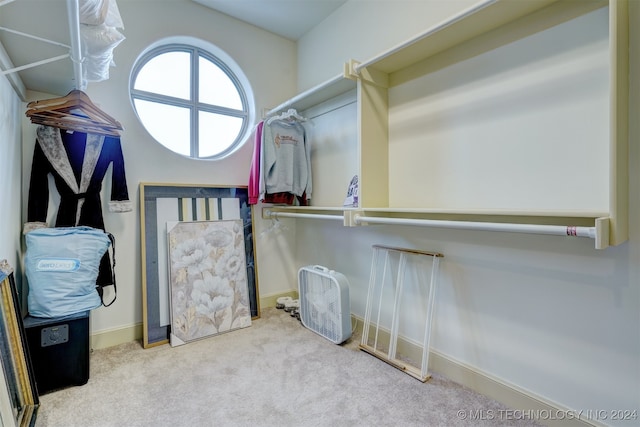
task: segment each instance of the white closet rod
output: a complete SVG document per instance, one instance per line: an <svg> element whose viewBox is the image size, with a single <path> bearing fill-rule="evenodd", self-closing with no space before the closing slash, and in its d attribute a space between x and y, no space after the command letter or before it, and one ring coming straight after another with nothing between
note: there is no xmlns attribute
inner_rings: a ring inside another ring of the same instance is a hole
<svg viewBox="0 0 640 427"><path fill-rule="evenodd" d="M436 220L409 219L401 218L368 217L356 214L354 217L354 222L359 225L363 223L373 224L427 226L427 227L446 228L486 231L494 231L565 236L569 236L586 237L596 239L596 227L590 227L568 226L550 225L528 224L502 223L474 222L460 221Z"/></svg>
<svg viewBox="0 0 640 427"><path fill-rule="evenodd" d="M82 64L83 60L82 53L80 31L80 17L78 0L67 0L67 7L68 19L71 42L71 46L70 57L73 64L75 84L76 89L81 90L85 89L86 85L83 79L83 71Z"/></svg>
<svg viewBox="0 0 640 427"><path fill-rule="evenodd" d="M337 220L344 221L344 215L332 215L310 214L282 212L266 210L264 214L265 218L277 219L281 217L284 218L297 218L318 219L322 219Z"/></svg>
<svg viewBox="0 0 640 427"><path fill-rule="evenodd" d="M550 235L583 237L596 239L596 227L552 225L505 223L475 222L465 221L435 220L379 217L369 217L356 214L353 221L356 225L369 224L398 225L421 226L439 228L448 228L468 230L521 233ZM283 218L298 218L317 219L344 220L344 215L338 215L309 214L289 212L279 212L266 210L264 217L274 219Z"/></svg>

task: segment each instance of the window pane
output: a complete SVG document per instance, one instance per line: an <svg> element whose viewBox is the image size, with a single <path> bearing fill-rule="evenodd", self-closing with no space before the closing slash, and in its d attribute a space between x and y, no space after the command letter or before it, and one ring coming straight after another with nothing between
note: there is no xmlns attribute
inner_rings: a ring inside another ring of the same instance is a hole
<svg viewBox="0 0 640 427"><path fill-rule="evenodd" d="M190 70L190 53L186 52L169 52L156 56L145 64L140 71L137 76L134 87L136 89L189 100L190 96L191 75Z"/></svg>
<svg viewBox="0 0 640 427"><path fill-rule="evenodd" d="M177 153L187 156L191 156L190 143L190 109L135 99L134 101L137 113L142 123L151 136L167 148Z"/></svg>
<svg viewBox="0 0 640 427"><path fill-rule="evenodd" d="M222 69L212 62L205 58L199 57L199 102L241 110L242 106L241 100L236 87L233 82Z"/></svg>
<svg viewBox="0 0 640 427"><path fill-rule="evenodd" d="M169 38L161 45L153 45L138 56L130 82L131 99L139 119L150 135L165 147L183 156L211 160L226 156L240 145L241 132L249 132L247 125L253 118L254 113L253 98L248 81L235 62L215 46L204 41L184 36Z"/></svg>
<svg viewBox="0 0 640 427"><path fill-rule="evenodd" d="M228 149L235 140L239 133L241 128L243 119L239 118L204 112L199 112L199 157L209 157L220 153Z"/></svg>

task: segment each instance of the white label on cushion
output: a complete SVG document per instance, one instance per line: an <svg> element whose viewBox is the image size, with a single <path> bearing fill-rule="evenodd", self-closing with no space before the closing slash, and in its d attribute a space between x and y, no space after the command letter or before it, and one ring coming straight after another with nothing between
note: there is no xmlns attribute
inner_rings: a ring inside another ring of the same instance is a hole
<svg viewBox="0 0 640 427"><path fill-rule="evenodd" d="M37 261L36 268L37 271L47 271L68 272L72 272L78 270L80 266L80 260L72 258L44 258Z"/></svg>

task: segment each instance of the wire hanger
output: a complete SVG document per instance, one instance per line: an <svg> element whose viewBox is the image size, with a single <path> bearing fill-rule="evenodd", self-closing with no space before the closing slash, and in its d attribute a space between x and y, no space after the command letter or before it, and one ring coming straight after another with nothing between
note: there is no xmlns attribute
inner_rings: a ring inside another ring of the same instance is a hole
<svg viewBox="0 0 640 427"><path fill-rule="evenodd" d="M272 117L267 120L266 124L268 125L277 120L291 120L291 119L303 122L307 120L307 119L299 114L295 109L291 108L288 110L278 115Z"/></svg>
<svg viewBox="0 0 640 427"><path fill-rule="evenodd" d="M277 215L277 212L273 212L270 217L271 219L271 224L265 229L260 233L260 237L265 237L271 234L276 234L288 230L288 228L285 224L281 223Z"/></svg>
<svg viewBox="0 0 640 427"><path fill-rule="evenodd" d="M76 88L63 97L34 101L27 104L26 116L30 118L32 123L56 127L67 130L71 130L88 133L95 133L113 136L120 136L119 131L124 129L118 121L96 106L85 93Z"/></svg>

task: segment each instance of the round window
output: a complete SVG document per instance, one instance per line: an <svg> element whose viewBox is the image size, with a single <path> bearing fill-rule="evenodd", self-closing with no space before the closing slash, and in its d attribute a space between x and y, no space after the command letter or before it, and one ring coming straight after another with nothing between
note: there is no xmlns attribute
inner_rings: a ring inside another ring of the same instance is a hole
<svg viewBox="0 0 640 427"><path fill-rule="evenodd" d="M134 65L130 80L130 93L133 106L139 120L152 137L165 147L181 155L197 159L220 159L235 151L247 137L254 114L253 98L248 81L236 63L222 51L213 45L191 38L171 38L154 44L141 54Z"/></svg>

